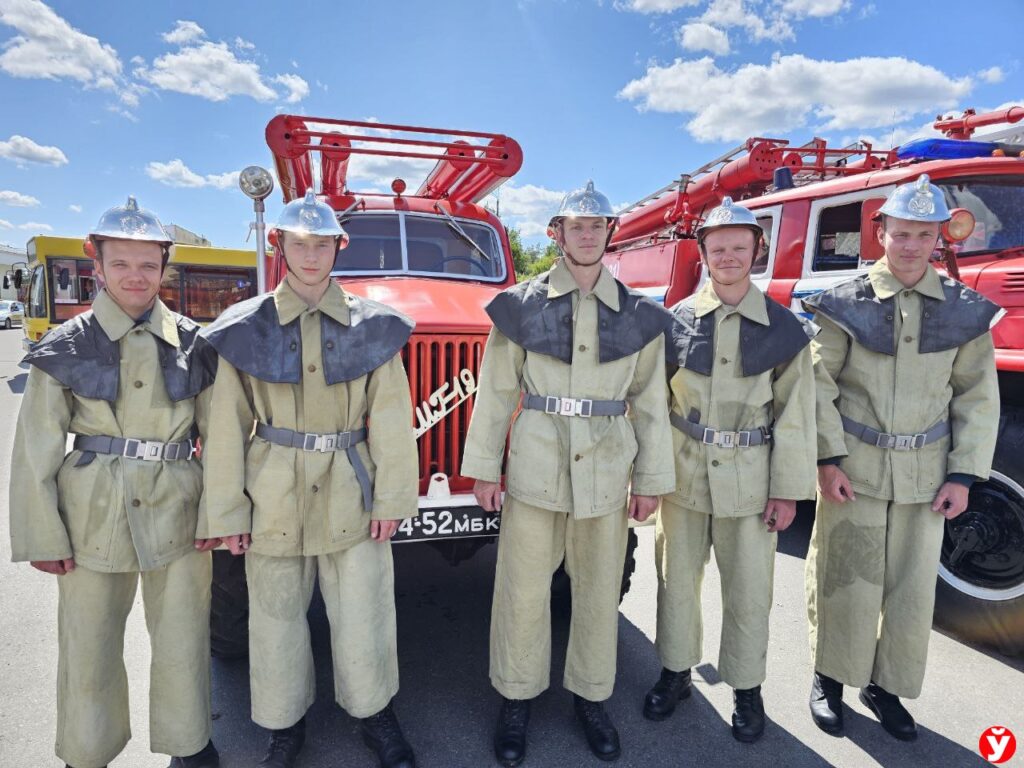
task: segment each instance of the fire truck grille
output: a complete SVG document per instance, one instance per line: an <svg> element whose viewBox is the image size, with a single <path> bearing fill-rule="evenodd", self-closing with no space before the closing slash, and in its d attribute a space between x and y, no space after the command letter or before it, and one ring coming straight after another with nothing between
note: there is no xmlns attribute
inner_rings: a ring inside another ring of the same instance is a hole
<svg viewBox="0 0 1024 768"><path fill-rule="evenodd" d="M460 465L474 399L471 392L475 391L486 338L477 336L439 335L435 336L414 334L403 351L403 361L408 374L414 411L414 428L422 432L418 439L420 495L425 493L431 475L440 472L448 476L452 492L469 492L474 480L460 476Z"/></svg>

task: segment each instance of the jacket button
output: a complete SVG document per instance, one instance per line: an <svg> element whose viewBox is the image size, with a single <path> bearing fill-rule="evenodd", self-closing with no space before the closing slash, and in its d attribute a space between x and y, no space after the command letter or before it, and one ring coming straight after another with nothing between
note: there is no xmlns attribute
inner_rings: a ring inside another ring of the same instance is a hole
<svg viewBox="0 0 1024 768"><path fill-rule="evenodd" d="M712 466L717 467L719 466L720 462L716 459L717 460L712 460Z"/></svg>
<svg viewBox="0 0 1024 768"><path fill-rule="evenodd" d="M316 371L317 369L316 365L314 364L310 364L307 369L311 373Z"/></svg>
<svg viewBox="0 0 1024 768"><path fill-rule="evenodd" d="M582 457L582 455L578 454L576 454L574 458L575 461L580 461Z"/></svg>
<svg viewBox="0 0 1024 768"><path fill-rule="evenodd" d="M727 358L723 357L719 360L722 364L726 364L729 362Z"/></svg>
<svg viewBox="0 0 1024 768"><path fill-rule="evenodd" d="M318 485L313 485L311 489L313 493L317 493L319 490L319 489Z"/></svg>
<svg viewBox="0 0 1024 768"><path fill-rule="evenodd" d="M925 318L930 318L930 312L925 312L924 315Z"/></svg>
<svg viewBox="0 0 1024 768"><path fill-rule="evenodd" d="M886 320L888 321L892 321L893 319L893 315L889 314L891 315L886 315Z"/></svg>
<svg viewBox="0 0 1024 768"><path fill-rule="evenodd" d="M911 291L907 290L903 292L904 297L910 297L911 295Z"/></svg>
<svg viewBox="0 0 1024 768"><path fill-rule="evenodd" d="M904 337L904 341L906 342L910 342L914 339L909 335Z"/></svg>
<svg viewBox="0 0 1024 768"><path fill-rule="evenodd" d="M583 352L585 352L587 349L586 345L581 344L578 348L578 351Z"/></svg>
<svg viewBox="0 0 1024 768"><path fill-rule="evenodd" d="M293 341L293 342L290 343L289 348L293 351L297 349L297 343Z"/></svg>
<svg viewBox="0 0 1024 768"><path fill-rule="evenodd" d="M133 507L137 508L141 506L141 501L138 499L133 499L131 503L132 507Z"/></svg>
<svg viewBox="0 0 1024 768"><path fill-rule="evenodd" d="M144 386L142 381L138 380L134 381L134 386L137 390L138 389L142 388Z"/></svg>
<svg viewBox="0 0 1024 768"><path fill-rule="evenodd" d="M331 351L334 347L334 345L333 341L327 341L326 344L326 348Z"/></svg>

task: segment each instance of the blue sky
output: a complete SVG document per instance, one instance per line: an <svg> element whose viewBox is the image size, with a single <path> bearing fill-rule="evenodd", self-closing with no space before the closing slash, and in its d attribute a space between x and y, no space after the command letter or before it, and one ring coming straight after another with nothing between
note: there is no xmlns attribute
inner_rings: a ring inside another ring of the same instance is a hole
<svg viewBox="0 0 1024 768"><path fill-rule="evenodd" d="M83 235L106 209L134 193L143 206L224 246L242 246L252 208L235 186L235 173L247 164L271 164L262 133L268 120L279 112L506 133L524 146L524 169L501 192L502 217L539 243L544 222L562 193L592 178L615 203L632 202L753 135L780 136L802 143L816 135L844 143L868 136L884 147L923 132L937 113L1024 103L1024 71L1018 51L1024 6L1019 0L990 0L982 4L848 0L434 0L430 2L93 2L0 0L0 241L21 246L33 234ZM365 187L382 187L397 173L414 186L424 169L405 162L353 163L350 174ZM282 202L277 192L267 203L273 221Z"/></svg>

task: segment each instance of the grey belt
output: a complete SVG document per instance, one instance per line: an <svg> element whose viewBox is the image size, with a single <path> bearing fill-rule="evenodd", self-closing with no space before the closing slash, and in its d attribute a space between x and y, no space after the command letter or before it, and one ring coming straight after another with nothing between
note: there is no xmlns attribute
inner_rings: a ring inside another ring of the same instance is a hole
<svg viewBox="0 0 1024 768"><path fill-rule="evenodd" d="M876 447L892 449L901 451L917 450L951 433L949 422L945 421L937 423L925 432L913 434L892 434L878 431L868 426L855 421L845 416L841 416L844 431L856 437L862 441Z"/></svg>
<svg viewBox="0 0 1024 768"><path fill-rule="evenodd" d="M598 400L524 394L522 400L523 408L540 411L553 415L589 417L594 416L614 416L626 414L628 409L626 401L616 400Z"/></svg>
<svg viewBox="0 0 1024 768"><path fill-rule="evenodd" d="M148 461L161 461L190 460L195 452L195 443L191 439L178 442L164 442L149 440L92 435L75 435L73 448L84 452L75 466L87 465L95 458L95 454L119 455L127 458Z"/></svg>
<svg viewBox="0 0 1024 768"><path fill-rule="evenodd" d="M765 426L756 430L736 431L717 430L692 421L688 421L678 414L670 412L669 417L671 424L677 429L687 435L707 445L715 445L725 448L743 448L761 445L771 440L770 430Z"/></svg>
<svg viewBox="0 0 1024 768"><path fill-rule="evenodd" d="M297 432L291 429L275 427L258 422L255 432L256 436L275 444L298 449L308 452L320 452L345 451L361 488L364 510L368 512L372 511L373 490L369 475L355 447L367 438L367 428L345 432L322 434Z"/></svg>

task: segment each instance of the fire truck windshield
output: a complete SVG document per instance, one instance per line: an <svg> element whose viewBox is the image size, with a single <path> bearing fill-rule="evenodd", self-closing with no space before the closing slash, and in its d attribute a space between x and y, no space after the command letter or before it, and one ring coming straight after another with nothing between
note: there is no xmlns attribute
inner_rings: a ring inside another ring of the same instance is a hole
<svg viewBox="0 0 1024 768"><path fill-rule="evenodd" d="M1024 176L1000 176L953 180L942 180L937 182L943 191L950 208L966 208L975 216L976 224L973 233L955 250L962 255L1024 247Z"/></svg>
<svg viewBox="0 0 1024 768"><path fill-rule="evenodd" d="M446 218L435 215L388 211L353 214L343 219L343 225L350 238L349 246L337 254L333 275L389 275L406 274L436 276L451 279L467 279L499 282L505 279L505 261L496 231L488 224L467 219L457 219L459 231Z"/></svg>

